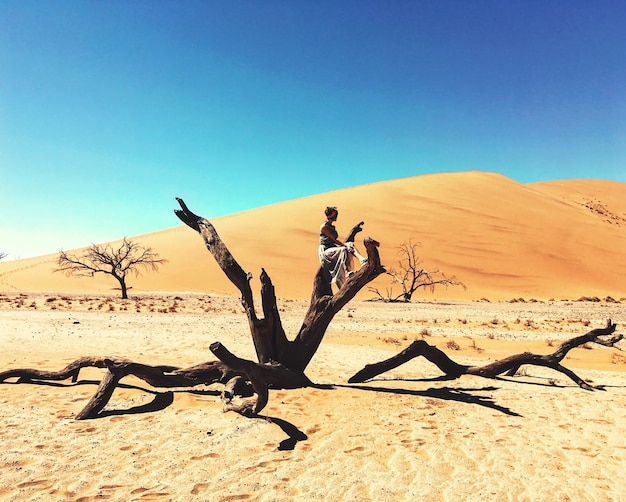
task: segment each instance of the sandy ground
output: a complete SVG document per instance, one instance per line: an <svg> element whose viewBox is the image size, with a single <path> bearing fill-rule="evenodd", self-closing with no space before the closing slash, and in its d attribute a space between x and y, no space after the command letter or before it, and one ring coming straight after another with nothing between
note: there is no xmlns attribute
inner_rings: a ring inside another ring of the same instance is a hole
<svg viewBox="0 0 626 502"><path fill-rule="evenodd" d="M523 368L520 376L492 380L470 377L449 381L437 380L438 369L423 360L414 360L365 384L347 385L348 378L366 364L387 358L420 336L446 350L456 361L477 363L523 351L550 353L560 341L604 325L609 317L622 327L626 321L625 304L573 302L525 303L460 302L397 304L353 302L337 315L307 372L310 379L330 387L271 392L263 419L248 419L221 410L217 387L201 387L191 390L159 391L132 377L125 380L99 418L85 421L73 420L95 391L102 371L84 370L78 382L0 384L0 427L3 435L0 456L0 501L173 500L233 501L342 500L366 501L557 500L625 501L623 481L626 464L626 358L617 350L600 347L575 349L563 363L593 383L606 385L606 391L585 392L559 373L535 367ZM147 295L125 302L109 297L0 294L3 351L0 355L0 370L27 366L56 370L82 355L115 355L150 364L164 363L185 366L212 359L208 346L217 339L241 357L255 359L247 322L237 299L203 295ZM279 304L287 332L292 334L299 328L307 303L282 300ZM448 349L449 341L456 341L459 350Z"/></svg>

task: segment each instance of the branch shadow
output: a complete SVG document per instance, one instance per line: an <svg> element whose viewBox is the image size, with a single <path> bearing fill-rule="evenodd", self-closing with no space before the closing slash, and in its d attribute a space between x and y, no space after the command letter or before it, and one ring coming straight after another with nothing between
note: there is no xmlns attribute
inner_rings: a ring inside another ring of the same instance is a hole
<svg viewBox="0 0 626 502"><path fill-rule="evenodd" d="M169 391L163 392L155 393L154 399L150 402L142 405L126 409L104 409L94 417L96 419L110 416L127 415L149 413L163 410L172 404L174 400L174 392Z"/></svg>
<svg viewBox="0 0 626 502"><path fill-rule="evenodd" d="M136 390L154 395L153 400L148 403L125 409L107 409L103 410L95 416L87 419L90 420L113 416L140 414L160 411L170 406L173 402L176 393L185 393L199 395L218 396L222 395L220 391L208 389L192 389L160 391L140 386L123 383L118 383L116 387L131 390ZM99 385L101 381L95 380L81 380L69 383L50 381L38 380L34 380L11 382L0 382L0 384L17 385L28 384L62 388L72 387L84 385Z"/></svg>
<svg viewBox="0 0 626 502"><path fill-rule="evenodd" d="M21 385L28 384L64 388L85 385L100 385L100 380L89 380L85 379L74 382L53 381L45 380L29 379L31 380L13 381L6 381L0 382L0 385ZM207 389L191 389L178 388L182 390L167 391L169 392L180 393L188 393L202 395L220 396L221 392L217 390ZM153 394L162 394L163 392L150 388L119 382L116 386L116 388L121 388L141 391Z"/></svg>
<svg viewBox="0 0 626 502"><path fill-rule="evenodd" d="M287 435L288 437L279 443L277 449L281 451L289 451L294 450L297 443L308 439L308 436L291 423L283 419L276 417L265 416L256 414L250 417L255 418L262 419L270 423L274 423L280 427Z"/></svg>
<svg viewBox="0 0 626 502"><path fill-rule="evenodd" d="M520 380L517 376L508 377L502 376L496 376L494 379L518 384L544 387L563 388L580 388L580 386L573 382L569 381L565 384L561 383L556 383L553 378L539 376L527 375L526 378L532 378L536 380L545 380L545 382L539 381ZM609 388L622 389L626 388L626 385L593 384L589 381L585 381L594 387L594 390L599 390L604 391Z"/></svg>
<svg viewBox="0 0 626 502"><path fill-rule="evenodd" d="M490 386L479 388L451 388L447 387L437 388L431 388L424 390L420 390L400 389L362 385L341 385L337 384L338 387L355 388L360 390L376 392L427 397L444 400L460 402L482 406L502 413L511 416L523 417L509 408L496 404L491 398L472 394L469 392L492 391L498 390L498 387Z"/></svg>

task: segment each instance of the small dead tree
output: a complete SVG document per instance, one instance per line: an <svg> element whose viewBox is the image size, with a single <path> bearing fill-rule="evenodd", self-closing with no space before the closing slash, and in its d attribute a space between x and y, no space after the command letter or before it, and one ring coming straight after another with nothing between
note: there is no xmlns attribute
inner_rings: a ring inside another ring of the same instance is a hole
<svg viewBox="0 0 626 502"><path fill-rule="evenodd" d="M6 253L0 251L0 261L2 261L7 255Z"/></svg>
<svg viewBox="0 0 626 502"><path fill-rule="evenodd" d="M403 302L410 303L413 295L419 288L424 288L434 292L436 286L460 286L466 289L466 286L454 276L448 277L437 269L429 271L422 267L422 261L416 251L417 248L421 246L421 243L410 240L398 246L398 254L400 258L398 262L398 268L391 268L386 272L391 278L391 287L387 289L385 295L375 288L370 287L369 290L377 295L376 299L387 302ZM393 290L394 283L400 285L402 289L402 293L394 295Z"/></svg>
<svg viewBox="0 0 626 502"><path fill-rule="evenodd" d="M88 276L92 277L97 273L109 274L119 282L122 299L128 299L128 286L126 280L128 275L132 274L136 277L140 275L140 269L157 271L159 265L164 264L167 260L158 258L158 254L149 247L143 247L131 240L124 238L119 247L114 247L110 244L93 244L81 255L73 255L61 250L57 262L59 267L53 272L62 272L68 276Z"/></svg>

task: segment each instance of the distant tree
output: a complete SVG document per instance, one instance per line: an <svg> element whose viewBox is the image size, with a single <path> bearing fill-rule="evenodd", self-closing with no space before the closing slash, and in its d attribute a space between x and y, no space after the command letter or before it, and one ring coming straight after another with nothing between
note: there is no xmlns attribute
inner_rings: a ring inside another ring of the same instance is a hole
<svg viewBox="0 0 626 502"><path fill-rule="evenodd" d="M7 255L6 253L0 251L0 261L4 259Z"/></svg>
<svg viewBox="0 0 626 502"><path fill-rule="evenodd" d="M400 259L398 262L398 268L389 268L385 273L392 277L391 286L384 295L376 288L370 287L369 290L377 295L376 299L388 302L411 302L412 297L414 292L421 288L426 288L433 292L436 286L460 286L466 289L466 286L454 276L448 277L442 272L437 269L429 271L422 267L422 262L416 250L422 243L410 241L403 243L398 247L398 252ZM401 285L402 293L396 295L393 291L393 285Z"/></svg>
<svg viewBox="0 0 626 502"><path fill-rule="evenodd" d="M164 264L168 260L158 258L158 254L149 247L143 247L131 240L124 238L120 246L116 248L109 244L104 245L93 244L80 256L68 254L64 251L59 252L58 267L54 272L63 272L68 276L93 276L97 273L111 274L119 283L123 300L128 298L128 287L126 281L127 276L130 272L136 277L140 275L140 268L148 270L157 271L159 265Z"/></svg>

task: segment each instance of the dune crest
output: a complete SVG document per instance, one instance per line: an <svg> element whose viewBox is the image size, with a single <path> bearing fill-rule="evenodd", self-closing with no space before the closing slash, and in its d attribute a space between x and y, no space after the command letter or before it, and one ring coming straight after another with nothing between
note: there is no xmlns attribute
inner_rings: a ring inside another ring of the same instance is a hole
<svg viewBox="0 0 626 502"><path fill-rule="evenodd" d="M370 236L379 241L382 263L389 267L398 265L397 246L410 239L421 242L420 255L427 269L439 268L448 275L455 275L467 285L467 291L456 287L420 294L415 298L498 299L525 298L550 299L575 299L582 296L626 297L626 211L626 184L607 180L569 180L522 184L495 173L473 171L425 175L358 186L271 205L211 220L243 268L257 277L263 267L271 276L279 297L307 299L310 295L312 280L318 266L316 253L319 227L323 220L323 207L334 204L341 210L337 227L344 236L357 221L365 221L364 232L358 237ZM163 231L133 237L143 245L150 246L170 262L157 273L146 274L131 281L131 294L144 291L181 291L231 295L238 293L223 275L197 235L187 227L181 225ZM78 279L52 273L56 258L56 254L0 264L0 290L11 292L43 292L106 293L116 286L108 276ZM371 285L383 291L390 285L384 274ZM202 215L202 200L186 200L192 210ZM372 297L371 293L363 291L361 298Z"/></svg>

